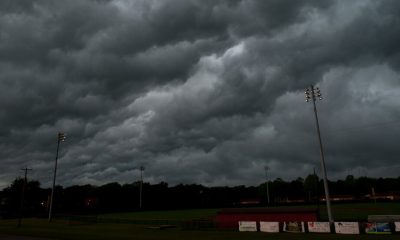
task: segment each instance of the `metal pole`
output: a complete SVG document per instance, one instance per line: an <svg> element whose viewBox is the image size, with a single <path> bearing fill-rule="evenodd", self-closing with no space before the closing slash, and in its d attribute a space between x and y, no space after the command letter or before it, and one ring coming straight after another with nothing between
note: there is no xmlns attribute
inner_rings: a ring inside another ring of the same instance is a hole
<svg viewBox="0 0 400 240"><path fill-rule="evenodd" d="M320 131L318 117L316 105L315 103L316 99L314 91L314 88L311 84L311 90L314 112L316 127L320 149L321 164L323 175L324 188L325 192L326 201L328 216L329 221L332 225L333 221L333 220L331 212L331 208L329 192L328 186L326 169L324 157L323 145L322 143Z"/></svg>
<svg viewBox="0 0 400 240"><path fill-rule="evenodd" d="M26 187L27 181L27 171L29 170L33 170L31 169L26 168L24 169L20 169L24 171L25 171L24 176L24 180L22 189L21 198L20 209L20 213L18 221L18 223L17 227L20 227L21 225L23 214L23 210L25 194Z"/></svg>
<svg viewBox="0 0 400 240"><path fill-rule="evenodd" d="M50 199L49 212L48 221L51 222L52 217L53 201L54 197L54 193L56 177L57 170L58 156L59 150L60 140L58 140L57 147L55 162L54 173L52 187L51 195Z"/></svg>
<svg viewBox="0 0 400 240"><path fill-rule="evenodd" d="M142 209L142 192L143 178L143 174L142 174L144 170L144 168L142 165L140 168L141 177L140 186L140 197L139 208Z"/></svg>
<svg viewBox="0 0 400 240"><path fill-rule="evenodd" d="M268 177L267 172L269 169L269 167L267 166L265 166L266 183L267 193L267 202L269 206L270 204L269 190L268 181Z"/></svg>
<svg viewBox="0 0 400 240"><path fill-rule="evenodd" d="M55 164L53 180L51 195L50 200L49 211L48 222L50 223L52 219L52 214L54 195L55 187L57 168L58 158L60 142L65 140L65 134L63 133L58 133L57 149L56 153Z"/></svg>

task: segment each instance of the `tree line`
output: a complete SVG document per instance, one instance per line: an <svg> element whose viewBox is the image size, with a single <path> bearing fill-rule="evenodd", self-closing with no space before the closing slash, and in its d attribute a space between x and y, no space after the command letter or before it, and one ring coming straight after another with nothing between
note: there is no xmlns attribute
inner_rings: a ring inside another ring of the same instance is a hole
<svg viewBox="0 0 400 240"><path fill-rule="evenodd" d="M218 208L237 207L253 205L257 206L278 205L295 203L310 204L319 203L324 197L323 181L317 176L312 174L304 178L300 178L290 181L286 181L280 178L260 184L259 186L209 187L197 184L182 184L171 186L164 182L155 184L143 183L141 192L140 187L141 182L135 182L128 184L110 183L99 186L87 185L76 185L68 187L56 186L55 190L53 210L57 214L92 214L123 211L201 208ZM38 181L30 180L26 183L23 206L21 203L22 191L25 179L17 178L6 188L0 192L0 216L5 217L17 217L22 207L25 216L46 216L51 189L41 187ZM372 196L383 201L385 196L397 196L398 201L400 194L400 178L376 178L362 177L356 178L349 174L344 180L330 181L329 186L331 197L355 201L370 201ZM142 208L140 209L140 201L142 201Z"/></svg>

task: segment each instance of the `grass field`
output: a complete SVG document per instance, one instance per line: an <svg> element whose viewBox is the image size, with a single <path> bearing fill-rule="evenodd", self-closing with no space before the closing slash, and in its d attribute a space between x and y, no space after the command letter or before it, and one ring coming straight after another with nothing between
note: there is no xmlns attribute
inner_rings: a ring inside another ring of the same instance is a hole
<svg viewBox="0 0 400 240"><path fill-rule="evenodd" d="M258 232L254 233L212 229L202 230L184 230L179 227L163 229L151 228L151 225L139 224L113 223L87 223L69 224L69 221L61 219L56 219L49 224L46 219L23 219L22 228L16 228L17 220L0 220L0 235L20 235L51 238L64 240L81 239L89 240L93 239L100 240L110 239L114 240L131 239L142 239L146 240L155 239L165 240L180 239L191 239L195 240L200 239L214 240L221 239L239 240L252 239L273 239L277 240L292 239L358 239L363 240L374 239L378 240L383 239L400 239L400 234L387 235L383 236L377 235L348 235L326 234L295 234L283 233L271 234ZM175 221L179 221L191 219L208 218L213 216L219 209L206 209L204 210L153 211L127 213L107 214L99 216L99 218L110 219L146 220L159 219ZM335 216L335 220L355 220L355 218L366 219L367 215L375 214L379 215L384 214L395 214L400 215L400 203L387 203L383 204L358 204L334 205L332 210Z"/></svg>
<svg viewBox="0 0 400 240"><path fill-rule="evenodd" d="M366 221L369 214L370 215L400 215L400 203L361 203L357 204L332 204L332 213L335 220L346 221ZM215 216L219 209L196 209L192 210L161 211L154 211L134 212L110 214L98 215L102 218L129 219L159 219L176 220L199 219L206 219ZM317 205L307 205L300 208L318 208L319 206L321 221L327 221L328 219L325 205L315 206ZM274 207L277 208L299 208L299 206L286 207Z"/></svg>
<svg viewBox="0 0 400 240"><path fill-rule="evenodd" d="M158 211L149 211L120 213L106 214L100 215L98 216L104 218L125 219L142 219L146 220L157 219L176 220L199 219L208 219L214 217L219 209L192 209L188 210L180 210Z"/></svg>
<svg viewBox="0 0 400 240"><path fill-rule="evenodd" d="M332 204L332 214L334 219L338 221L366 221L369 215L400 215L400 203L390 202L388 203L369 203L347 204ZM327 213L325 205L320 205L320 216L322 221L327 221L328 219ZM304 206L307 207L315 208L318 206Z"/></svg>

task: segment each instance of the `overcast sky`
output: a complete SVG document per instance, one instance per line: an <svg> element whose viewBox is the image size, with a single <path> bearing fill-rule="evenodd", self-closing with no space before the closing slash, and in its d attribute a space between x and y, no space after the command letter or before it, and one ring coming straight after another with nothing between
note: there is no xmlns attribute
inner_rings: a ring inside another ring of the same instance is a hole
<svg viewBox="0 0 400 240"><path fill-rule="evenodd" d="M328 178L334 180L349 175L375 177L399 177L400 167L400 0L323 1L252 0L80 0L56 1L48 0L26 1L1 0L0 7L0 189L8 186L12 180L23 174L21 168L33 168L28 177L40 181L45 188L51 185L57 145L57 132L66 132L67 140L61 143L57 183L66 186L78 184L130 183L141 179L138 167L145 166L144 180L151 183L166 182L170 184L195 183L207 186L234 185L257 185L265 181L264 165L269 167L268 176L271 180L279 177L289 181L321 169L312 104L305 102L304 91L310 84L320 88L324 99L317 103Z"/></svg>

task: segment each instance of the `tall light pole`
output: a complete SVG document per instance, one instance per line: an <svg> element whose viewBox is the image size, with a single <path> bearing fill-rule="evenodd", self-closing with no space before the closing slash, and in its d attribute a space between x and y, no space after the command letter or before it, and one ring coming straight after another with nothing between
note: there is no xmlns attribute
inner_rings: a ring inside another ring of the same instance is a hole
<svg viewBox="0 0 400 240"><path fill-rule="evenodd" d="M315 119L316 127L320 149L321 165L323 176L325 195L327 207L328 217L329 221L332 225L333 222L333 218L332 217L330 200L327 176L325 164L323 147L321 137L318 118L317 110L316 105L316 99L322 100L322 96L320 91L319 88L315 88L315 90L313 85L311 85L309 89L308 87L305 92L306 100L306 102L312 101L313 105Z"/></svg>
<svg viewBox="0 0 400 240"><path fill-rule="evenodd" d="M55 162L54 174L52 188L50 200L49 211L48 221L51 222L52 216L53 201L54 197L55 184L56 180L57 166L59 150L60 142L65 141L66 137L65 133L63 133L59 132L58 135L57 148Z"/></svg>
<svg viewBox="0 0 400 240"><path fill-rule="evenodd" d="M268 176L267 171L268 173L269 167L267 166L264 167L266 179L266 183L267 197L267 202L269 206L270 204L269 190L268 181Z"/></svg>
<svg viewBox="0 0 400 240"><path fill-rule="evenodd" d="M146 169L142 166L139 168L141 176L140 185L140 191L139 198L140 196L139 204L139 208L142 209L142 196L143 180L143 171Z"/></svg>

